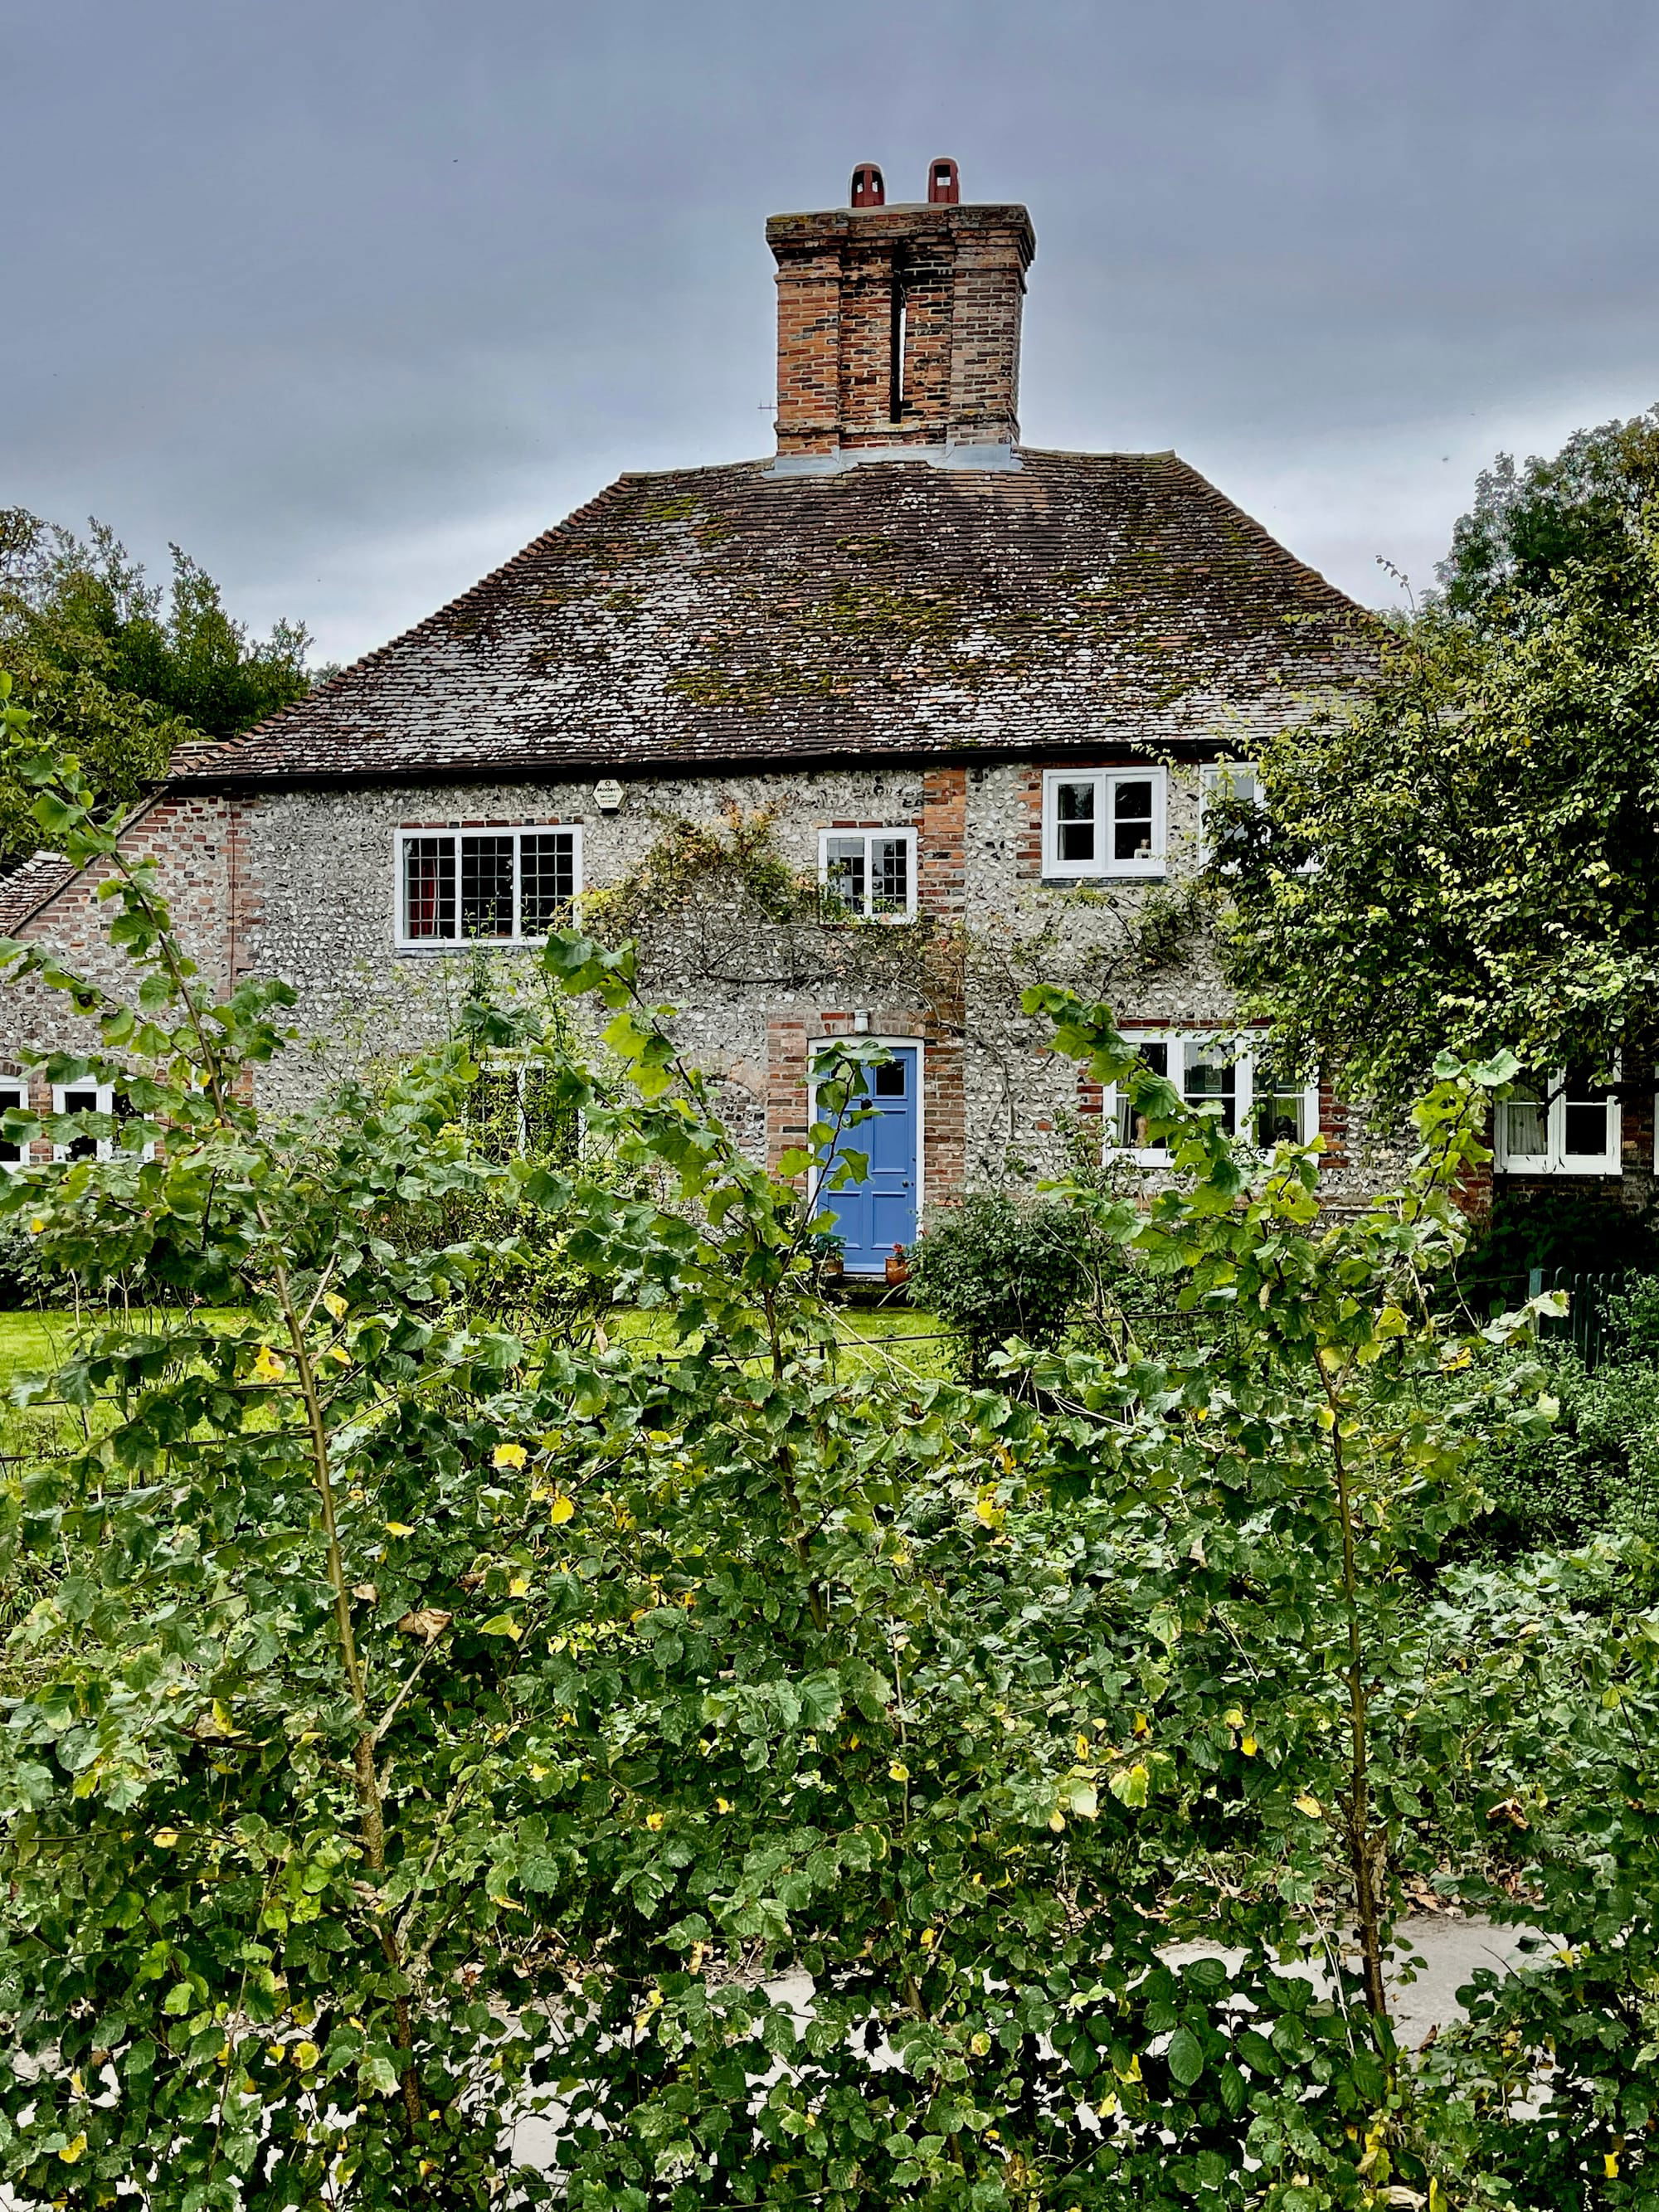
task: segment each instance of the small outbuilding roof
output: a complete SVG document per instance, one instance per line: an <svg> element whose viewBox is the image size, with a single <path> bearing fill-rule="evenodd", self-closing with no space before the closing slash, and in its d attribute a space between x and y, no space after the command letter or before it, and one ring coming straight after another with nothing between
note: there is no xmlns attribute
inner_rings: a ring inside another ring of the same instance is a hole
<svg viewBox="0 0 1659 2212"><path fill-rule="evenodd" d="M73 880L79 872L76 865L60 854L44 849L36 853L0 880L0 936L11 936Z"/></svg>
<svg viewBox="0 0 1659 2212"><path fill-rule="evenodd" d="M955 468L904 459L788 475L763 462L627 476L447 606L245 735L177 763L174 785L216 787L637 774L879 759L973 758L1240 741L1293 717L1300 698L1355 680L1372 657L1362 611L1174 454L1089 455L1023 450L1012 468Z"/></svg>

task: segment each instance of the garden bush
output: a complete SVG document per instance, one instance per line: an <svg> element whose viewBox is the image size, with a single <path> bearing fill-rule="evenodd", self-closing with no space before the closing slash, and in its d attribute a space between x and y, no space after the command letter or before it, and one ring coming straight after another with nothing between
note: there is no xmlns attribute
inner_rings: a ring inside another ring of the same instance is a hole
<svg viewBox="0 0 1659 2212"><path fill-rule="evenodd" d="M1073 1210L1055 1200L984 1192L970 1194L946 1212L918 1239L911 1253L910 1292L915 1302L934 1314L955 1333L954 1353L963 1372L976 1381L988 1376L992 1357L1006 1340L1015 1338L1036 1348L1057 1345L1085 1297L1091 1272L1086 1227Z"/></svg>

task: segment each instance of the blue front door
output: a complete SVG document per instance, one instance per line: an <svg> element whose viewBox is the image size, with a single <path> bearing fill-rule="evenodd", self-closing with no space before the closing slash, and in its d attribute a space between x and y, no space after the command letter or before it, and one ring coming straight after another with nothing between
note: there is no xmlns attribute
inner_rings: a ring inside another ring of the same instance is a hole
<svg viewBox="0 0 1659 2212"><path fill-rule="evenodd" d="M861 1073L858 1108L871 1109L868 1116L842 1129L835 1154L864 1155L869 1164L859 1181L822 1192L819 1209L834 1216L843 1245L844 1266L852 1273L881 1273L896 1244L908 1248L915 1237L918 1213L918 1051L916 1046L894 1045L886 1061Z"/></svg>

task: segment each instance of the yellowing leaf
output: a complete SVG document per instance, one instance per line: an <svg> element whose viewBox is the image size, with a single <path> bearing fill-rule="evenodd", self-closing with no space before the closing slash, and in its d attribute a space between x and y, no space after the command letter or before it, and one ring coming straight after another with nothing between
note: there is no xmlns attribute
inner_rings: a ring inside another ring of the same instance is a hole
<svg viewBox="0 0 1659 2212"><path fill-rule="evenodd" d="M553 1525L562 1525L572 1518L575 1511L574 1501L567 1495L560 1494L554 1498L550 1509L550 1520Z"/></svg>
<svg viewBox="0 0 1659 2212"><path fill-rule="evenodd" d="M521 1638L522 1632L520 1625L513 1616L503 1613L495 1616L483 1625L479 1632L487 1635L505 1635L516 1643Z"/></svg>
<svg viewBox="0 0 1659 2212"><path fill-rule="evenodd" d="M1121 1802L1132 1808L1142 1808L1147 1803L1150 1792L1151 1774L1145 1762L1137 1761L1131 1766L1112 1774L1109 1785L1111 1794Z"/></svg>
<svg viewBox="0 0 1659 2212"><path fill-rule="evenodd" d="M153 1839L157 1844L166 1848L171 1848L179 1843L179 1831L167 1827L156 1831Z"/></svg>
<svg viewBox="0 0 1659 2212"><path fill-rule="evenodd" d="M283 1380L287 1373L286 1364L283 1358L269 1346L261 1346L255 1359L252 1371L255 1379L264 1383L271 1383Z"/></svg>
<svg viewBox="0 0 1659 2212"><path fill-rule="evenodd" d="M46 1225L45 1220L40 1218L32 1218L28 1224L28 1232L32 1235L38 1236L43 1232Z"/></svg>
<svg viewBox="0 0 1659 2212"><path fill-rule="evenodd" d="M310 2071L319 2064L321 2055L318 2045L307 2039L293 2046L290 2056L294 2063L304 2071Z"/></svg>
<svg viewBox="0 0 1659 2212"><path fill-rule="evenodd" d="M715 1802L717 1812L722 1815L729 1814L732 1809L732 1802L722 1796L717 1796Z"/></svg>
<svg viewBox="0 0 1659 2212"><path fill-rule="evenodd" d="M994 1491L988 1490L981 1492L975 1503L975 1512L977 1518L986 1528L994 1530L1001 1527L1006 1520L1006 1510L998 1504Z"/></svg>
<svg viewBox="0 0 1659 2212"><path fill-rule="evenodd" d="M1223 1717L1224 1723L1231 1729L1242 1729L1244 1725L1244 1717L1241 1709L1235 1707L1229 1708Z"/></svg>
<svg viewBox="0 0 1659 2212"><path fill-rule="evenodd" d="M664 1826L665 1815L659 1812L653 1812L647 1815L646 1824L648 1829L654 1831L660 1831Z"/></svg>
<svg viewBox="0 0 1659 2212"><path fill-rule="evenodd" d="M1322 1819L1322 1808L1319 1801L1311 1796L1304 1793L1297 1796L1294 1801L1297 1808L1311 1819Z"/></svg>
<svg viewBox="0 0 1659 2212"><path fill-rule="evenodd" d="M1065 1829L1066 1822L1063 1814L1056 1809L1049 1814L1048 1825L1052 1831L1059 1832Z"/></svg>
<svg viewBox="0 0 1659 2212"><path fill-rule="evenodd" d="M1245 1757L1254 1756L1258 1747L1257 1740L1253 1734L1246 1734L1242 1739L1240 1747Z"/></svg>
<svg viewBox="0 0 1659 2212"><path fill-rule="evenodd" d="M82 2130L73 2140L64 2146L58 2154L63 2162L76 2164L83 2155L87 2148L87 2136Z"/></svg>
<svg viewBox="0 0 1659 2212"><path fill-rule="evenodd" d="M902 1783L909 1779L909 1770L903 1762L897 1760L891 1761L888 1770L890 1778Z"/></svg>
<svg viewBox="0 0 1659 2212"><path fill-rule="evenodd" d="M1604 2166L1604 2177L1610 2179L1617 2177L1620 2171L1620 2160L1615 2153L1607 2152L1603 2154Z"/></svg>
<svg viewBox="0 0 1659 2212"><path fill-rule="evenodd" d="M413 1535L416 1531L410 1525L394 1521L389 1521L385 1524L386 1531L396 1538L404 1538Z"/></svg>
<svg viewBox="0 0 1659 2212"><path fill-rule="evenodd" d="M513 1577L509 1583L508 1595L514 1597L525 1596L528 1592L530 1588L530 1578L526 1574L520 1573Z"/></svg>
<svg viewBox="0 0 1659 2212"><path fill-rule="evenodd" d="M932 1948L936 1941L936 1931L931 1928L924 1928L921 1932L919 1939L921 1948L925 1950Z"/></svg>
<svg viewBox="0 0 1659 2212"><path fill-rule="evenodd" d="M527 1452L522 1444L509 1442L498 1444L491 1455L494 1466L498 1468L521 1468L526 1464Z"/></svg>
<svg viewBox="0 0 1659 2212"><path fill-rule="evenodd" d="M330 1291L324 1294L322 1304L331 1316L337 1322L343 1319L348 1310L347 1301L337 1293Z"/></svg>
<svg viewBox="0 0 1659 2212"><path fill-rule="evenodd" d="M988 2055L991 2048L991 2038L981 2030L975 2033L970 2039L969 2047L974 2056L983 2057Z"/></svg>
<svg viewBox="0 0 1659 2212"><path fill-rule="evenodd" d="M1135 1715L1133 1731L1135 1736L1141 1737L1147 1735L1150 1732L1150 1723L1145 1713L1138 1711Z"/></svg>

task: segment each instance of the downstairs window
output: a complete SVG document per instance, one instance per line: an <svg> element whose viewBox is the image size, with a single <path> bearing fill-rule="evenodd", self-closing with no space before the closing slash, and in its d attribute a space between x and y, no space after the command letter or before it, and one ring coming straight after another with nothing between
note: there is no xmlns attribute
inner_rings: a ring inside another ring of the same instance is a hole
<svg viewBox="0 0 1659 2212"><path fill-rule="evenodd" d="M1318 1086L1275 1068L1270 1054L1212 1034L1127 1030L1124 1037L1152 1072L1172 1082L1191 1109L1212 1108L1224 1131L1267 1152L1280 1142L1310 1144L1318 1130ZM1152 1141L1144 1116L1136 1114L1131 1099L1115 1085L1109 1087L1103 1103L1109 1146L1150 1166L1168 1163L1168 1146Z"/></svg>
<svg viewBox="0 0 1659 2212"><path fill-rule="evenodd" d="M1510 1174L1607 1175L1621 1173L1620 1109L1613 1085L1596 1081L1589 1063L1578 1063L1543 1073L1528 1073L1518 1077L1496 1109L1495 1150L1497 1168Z"/></svg>

